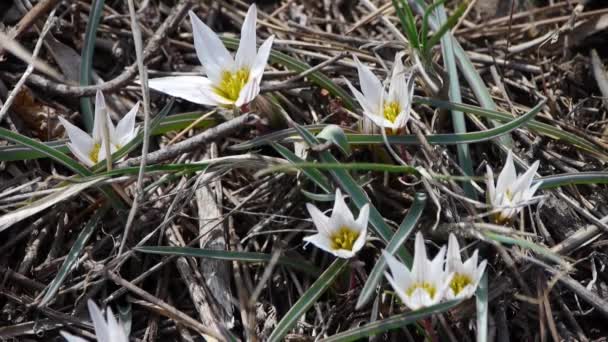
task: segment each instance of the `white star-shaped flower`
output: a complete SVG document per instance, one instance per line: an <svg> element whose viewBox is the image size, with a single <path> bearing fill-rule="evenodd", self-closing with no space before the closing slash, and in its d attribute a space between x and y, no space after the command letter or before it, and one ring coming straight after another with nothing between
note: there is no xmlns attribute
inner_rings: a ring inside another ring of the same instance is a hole
<svg viewBox="0 0 608 342"><path fill-rule="evenodd" d="M457 238L454 234L450 234L449 238L448 247L446 258L446 273L452 275L449 285L446 292L446 298L450 300L453 299L466 299L471 297L475 292L488 262L484 259L478 266L478 250L474 251L472 256L463 264Z"/></svg>
<svg viewBox="0 0 608 342"><path fill-rule="evenodd" d="M97 339L98 342L128 342L129 340L127 335L122 325L120 325L114 316L111 309L108 307L105 320L99 308L93 301L89 300L87 304L88 304L89 313L94 326ZM70 334L64 331L60 331L61 335L69 342L87 342L87 340Z"/></svg>
<svg viewBox="0 0 608 342"><path fill-rule="evenodd" d="M385 251L383 253L391 273L385 272L386 277L396 293L405 305L412 310L415 310L437 304L442 300L451 280L451 275L447 274L444 269L445 253L445 247L442 247L433 260L428 260L422 234L417 232L415 240L415 254L411 271L394 257Z"/></svg>
<svg viewBox="0 0 608 342"><path fill-rule="evenodd" d="M149 80L149 88L192 102L209 106L240 107L252 101L260 93L260 85L273 43L274 36L269 37L256 52L256 28L257 10L254 3L249 8L242 27L239 47L234 58L226 48L219 37L191 11L189 13L193 29L194 46L198 57L205 71L207 77L199 76L179 76L158 78Z"/></svg>
<svg viewBox="0 0 608 342"><path fill-rule="evenodd" d="M58 118L65 129L70 141L66 144L76 158L86 165L90 167L106 159L106 153L105 142L103 138L103 130L102 121L106 120L109 133L111 154L113 153L131 141L137 134L137 130L135 126L136 115L139 109L139 102L120 120L115 128L107 111L105 101L102 93L99 90L96 95L96 102L94 124L92 135L90 135L68 121L61 117Z"/></svg>
<svg viewBox="0 0 608 342"><path fill-rule="evenodd" d="M347 80L345 81L361 106L365 115L377 125L381 127L391 129L393 133L397 133L400 129L404 128L409 118L414 88L414 83L411 74L407 80L405 68L402 62L403 52L396 55L394 61L388 94L380 81L367 66L363 65L355 55L354 59L357 65L359 79L362 92L358 90Z"/></svg>
<svg viewBox="0 0 608 342"><path fill-rule="evenodd" d="M494 175L491 168L487 165L487 179L486 177L487 192L486 196L490 205L499 210L498 214L494 218L495 222L500 224L508 221L516 214L520 211L525 204L538 199L540 196L533 196L541 184L541 181L532 185L534 176L539 166L539 161L534 162L530 168L523 174L518 176L514 165L512 151L510 150L504 167L498 177L496 185L494 183Z"/></svg>
<svg viewBox="0 0 608 342"><path fill-rule="evenodd" d="M369 205L367 204L362 207L356 220L344 200L341 192L338 188L336 191L334 207L330 217L325 216L317 207L311 204L307 204L307 208L318 231L318 233L304 238L304 241L311 243L317 247L334 255L341 258L351 258L363 247L366 241L369 215Z"/></svg>

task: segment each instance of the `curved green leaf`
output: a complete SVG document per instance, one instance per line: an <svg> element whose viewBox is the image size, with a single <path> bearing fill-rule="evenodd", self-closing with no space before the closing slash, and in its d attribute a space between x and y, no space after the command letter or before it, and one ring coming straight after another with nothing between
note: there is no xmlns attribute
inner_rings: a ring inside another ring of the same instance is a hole
<svg viewBox="0 0 608 342"><path fill-rule="evenodd" d="M559 174L537 178L534 181L534 183L542 181L540 188L543 189L548 189L555 188L567 185L590 184L608 184L608 172L579 172L577 173L569 173Z"/></svg>
<svg viewBox="0 0 608 342"><path fill-rule="evenodd" d="M334 124L326 125L321 132L317 134L317 138L320 138L328 141L339 148L346 156L349 156L352 152L350 148L349 144L343 129L339 126Z"/></svg>
<svg viewBox="0 0 608 342"><path fill-rule="evenodd" d="M95 46L97 29L99 25L104 6L104 0L96 0L92 3L91 12L88 19L85 34L80 69L80 86L86 86L90 85L91 77L92 64ZM80 100L83 124L88 132L92 132L94 120L93 108L89 97L82 97Z"/></svg>
<svg viewBox="0 0 608 342"><path fill-rule="evenodd" d="M425 206L427 197L425 193L417 193L414 202L400 226L387 245L385 249L388 253L392 255L397 251L398 247L402 246L410 234L420 218ZM386 265L386 261L381 255L376 262L366 281L364 286L359 295L356 305L357 310L361 309L364 305L368 303L375 291L377 285L380 281ZM409 265L411 260L404 260Z"/></svg>
<svg viewBox="0 0 608 342"><path fill-rule="evenodd" d="M38 307L42 307L49 303L54 298L65 279L71 271L87 242L92 235L97 226L110 207L106 205L101 208L92 216L78 236L55 277L46 289L44 296L38 304Z"/></svg>
<svg viewBox="0 0 608 342"><path fill-rule="evenodd" d="M303 173L317 184L324 190L328 193L332 193L333 190L331 185L327 179L321 172L316 169L312 168L301 168ZM288 149L278 144L272 143L272 147L280 154L286 159L295 165L304 161Z"/></svg>
<svg viewBox="0 0 608 342"><path fill-rule="evenodd" d="M461 300L456 300L438 304L436 305L402 314L392 316L386 319L376 321L329 337L325 339L320 340L320 342L344 342L357 340L382 333L389 330L402 328L407 325L424 319L433 315L445 312L459 304Z"/></svg>
<svg viewBox="0 0 608 342"><path fill-rule="evenodd" d="M290 331L301 316L305 314L308 310L317 300L333 283L348 263L348 259L336 259L300 298L292 307L280 321L268 339L269 342L275 342L282 341L284 336Z"/></svg>
<svg viewBox="0 0 608 342"><path fill-rule="evenodd" d="M144 253L164 255L170 255L203 258L231 261L250 262L269 262L273 258L271 254L253 252L231 251L185 247L153 246L144 246L135 248L136 251ZM315 276L321 272L314 266L305 261L284 257L279 257L277 263L285 266L289 266L303 271Z"/></svg>

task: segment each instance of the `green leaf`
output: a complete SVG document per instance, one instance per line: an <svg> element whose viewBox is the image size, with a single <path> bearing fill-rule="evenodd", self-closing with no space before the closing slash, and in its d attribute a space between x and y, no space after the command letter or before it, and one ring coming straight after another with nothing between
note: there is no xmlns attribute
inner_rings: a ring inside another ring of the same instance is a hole
<svg viewBox="0 0 608 342"><path fill-rule="evenodd" d="M445 134L425 135L429 144L439 144L443 145L460 144L467 144L487 141L508 133L530 122L543 106L545 102L543 101L536 106L527 113L515 119L510 116L511 121L506 124L484 131L455 134ZM293 128L289 128L282 131L273 133L268 136L260 137L247 142L232 146L232 150L244 150L260 146L266 144L271 141L277 141L282 140L289 141L294 140L297 129ZM361 145L378 144L385 144L382 135L346 134L349 144ZM396 136L387 136L387 140L392 144L397 144L420 145L418 138L414 135L398 135ZM476 110L469 109L472 113L480 116L493 117L501 113L485 110L481 108L470 106ZM466 108L460 105L434 100L428 100L428 102L436 103L440 107L449 109L458 108ZM313 131L321 128L317 125L311 127ZM427 99L418 99L421 103Z"/></svg>
<svg viewBox="0 0 608 342"><path fill-rule="evenodd" d="M369 220L375 233L379 235L385 242L389 242L393 234L392 229L388 226L379 212L369 201L366 194L347 171L340 169L335 169L330 172L335 181L350 195L353 202L360 210L364 205L369 204L370 210L370 215ZM296 129L306 143L312 146L318 145L319 143L315 136L302 127L294 123ZM329 151L321 151L318 156L323 163L334 164L339 163ZM403 260L409 260L411 257L407 251L401 247L396 254Z"/></svg>
<svg viewBox="0 0 608 342"><path fill-rule="evenodd" d="M536 253L557 264L562 265L567 265L567 262L560 256L549 249L541 245L539 245L531 241L527 240L517 237L506 236L499 234L487 231L482 231L482 234L486 237L502 244L517 245L525 249L528 249Z"/></svg>
<svg viewBox="0 0 608 342"><path fill-rule="evenodd" d="M564 131L550 125L539 122L535 120L531 120L523 125L532 131L542 134L557 140L562 140L589 152L598 157L604 160L608 160L608 157L603 150L587 140L569 132ZM431 105L452 110L460 110L472 114L481 116L502 122L507 122L513 119L512 115L503 113L497 111L484 109L474 106L463 104L457 104L433 99L418 97L414 96L414 103Z"/></svg>
<svg viewBox="0 0 608 342"><path fill-rule="evenodd" d="M579 172L575 173L569 173L559 174L537 178L534 180L533 184L537 182L542 181L540 188L543 189L548 189L561 187L566 185L589 184L608 184L608 172Z"/></svg>
<svg viewBox="0 0 608 342"><path fill-rule="evenodd" d="M457 24L459 19L463 15L466 10L467 6L467 2L462 2L457 8L451 16L445 20L438 30L433 34L428 42L428 45L424 48L430 49L434 46L445 36L449 40L451 40L451 35L446 35L447 32ZM442 3L438 6L440 14L442 11L445 16L445 9L443 9L443 5Z"/></svg>
<svg viewBox="0 0 608 342"><path fill-rule="evenodd" d="M316 169L312 168L300 168L304 174L308 177L328 193L333 193L332 186L324 175ZM290 161L292 164L296 165L304 162L304 161L288 149L278 144L271 143L272 147L280 154L286 159Z"/></svg>
<svg viewBox="0 0 608 342"><path fill-rule="evenodd" d="M443 31L441 41L444 63L449 75L449 97L451 102L456 103L462 103L461 88L452 41L450 35L444 35ZM470 176L474 174L470 151L468 145L461 144L457 146L458 161L465 175ZM463 112L454 110L452 113L452 122L455 133L467 133L466 124ZM439 4L437 10L437 17L443 22L442 29L451 24L455 24L456 22L451 23L446 17L445 9L443 4ZM477 200L477 194L473 186L470 182L465 182L461 184L465 193L470 199ZM430 49L434 46L432 40L437 34L431 38ZM431 6L424 14L429 15ZM467 7L461 5L462 11Z"/></svg>
<svg viewBox="0 0 608 342"><path fill-rule="evenodd" d="M400 226L387 245L385 249L388 253L392 255L396 252L398 247L402 246L414 228L420 218L425 206L427 197L425 193L417 193L414 202ZM381 255L374 265L363 288L360 293L356 305L356 309L360 310L363 306L367 304L372 297L385 269L386 261ZM408 265L410 260L404 260Z"/></svg>
<svg viewBox="0 0 608 342"><path fill-rule="evenodd" d="M190 257L205 258L217 260L234 261L258 263L261 262L269 262L273 258L271 254L253 252L231 251L185 247L151 246L144 246L135 248L138 252L163 255L185 256ZM284 257L279 257L277 263L281 265L288 266L308 273L312 275L317 276L320 272L316 267L302 260Z"/></svg>
<svg viewBox="0 0 608 342"><path fill-rule="evenodd" d="M56 295L64 281L71 271L77 262L82 251L100 221L105 215L110 207L106 205L96 211L96 212L87 223L78 236L60 268L56 276L48 286L42 299L38 304L39 308L47 305Z"/></svg>
<svg viewBox="0 0 608 342"><path fill-rule="evenodd" d="M320 342L341 342L354 341L382 333L389 330L402 328L407 325L427 318L433 315L445 312L459 304L461 300L455 300L442 303L436 305L421 309L397 315L392 316L386 319L376 321L329 337L325 339L320 340Z"/></svg>
<svg viewBox="0 0 608 342"><path fill-rule="evenodd" d="M348 259L336 259L300 298L285 315L278 324L268 339L269 342L275 342L282 341L284 336L291 330L299 318L307 312L309 308L313 306L318 299L333 283L348 263Z"/></svg>
<svg viewBox="0 0 608 342"><path fill-rule="evenodd" d="M11 131L7 129L0 127L0 137L17 144L28 147L33 150L38 152L45 156L50 158L58 162L73 171L82 176L88 176L92 174L88 169L58 150L44 144L38 141L17 133Z"/></svg>
<svg viewBox="0 0 608 342"><path fill-rule="evenodd" d="M104 7L104 0L96 0L92 3L91 12L88 19L85 34L80 69L80 86L86 86L90 85L92 64L95 46L97 30ZM82 97L80 100L83 124L88 132L92 132L94 120L93 109L90 98L86 97Z"/></svg>
<svg viewBox="0 0 608 342"><path fill-rule="evenodd" d="M356 106L351 96L329 78L319 71L315 71L310 73L306 76L309 80L318 86L327 90L332 95L342 99L346 108L353 110ZM277 51L273 50L270 54L270 62L280 64L291 70L299 73L307 71L313 67L299 60ZM239 39L228 37L221 37L222 40L227 48L235 50L238 48L240 42Z"/></svg>
<svg viewBox="0 0 608 342"><path fill-rule="evenodd" d="M403 27L404 32L412 48L419 50L421 46L419 40L414 16L406 0L392 0L392 3L395 8L398 17Z"/></svg>
<svg viewBox="0 0 608 342"><path fill-rule="evenodd" d="M479 283L478 287L476 291L476 299L477 321L477 342L487 342L488 332L488 273L486 269Z"/></svg>
<svg viewBox="0 0 608 342"><path fill-rule="evenodd" d="M325 126L321 132L317 134L317 138L323 139L329 141L334 145L338 147L348 157L352 152L349 145L345 134L343 129L339 126L334 124L329 125Z"/></svg>

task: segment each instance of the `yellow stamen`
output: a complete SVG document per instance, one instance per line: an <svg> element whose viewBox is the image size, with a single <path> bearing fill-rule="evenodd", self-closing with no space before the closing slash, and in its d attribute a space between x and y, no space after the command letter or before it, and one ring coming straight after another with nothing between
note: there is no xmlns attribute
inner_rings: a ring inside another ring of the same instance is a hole
<svg viewBox="0 0 608 342"><path fill-rule="evenodd" d="M394 101L389 103L385 103L383 109L383 114L386 119L393 123L394 123L401 110L400 106L401 105L397 102Z"/></svg>
<svg viewBox="0 0 608 342"><path fill-rule="evenodd" d="M236 101L238 99L240 92L245 85L249 79L250 74L250 70L247 68L243 68L234 72L226 71L222 72L220 84L214 89L217 94L223 97L232 101Z"/></svg>
<svg viewBox="0 0 608 342"><path fill-rule="evenodd" d="M359 236L359 233L347 227L341 227L338 231L331 236L332 249L336 250L341 249L352 251L353 245Z"/></svg>
<svg viewBox="0 0 608 342"><path fill-rule="evenodd" d="M89 158L94 162L92 163L96 163L98 162L99 154L101 148L101 144L97 143L95 143L90 153L89 154Z"/></svg>
<svg viewBox="0 0 608 342"><path fill-rule="evenodd" d="M428 282L418 282L413 284L405 291L408 296L412 295L416 289L422 289L428 293L431 299L433 299L437 291L436 287L432 284Z"/></svg>
<svg viewBox="0 0 608 342"><path fill-rule="evenodd" d="M473 283L471 277L465 274L457 273L455 273L449 285L455 295L457 295L467 286Z"/></svg>

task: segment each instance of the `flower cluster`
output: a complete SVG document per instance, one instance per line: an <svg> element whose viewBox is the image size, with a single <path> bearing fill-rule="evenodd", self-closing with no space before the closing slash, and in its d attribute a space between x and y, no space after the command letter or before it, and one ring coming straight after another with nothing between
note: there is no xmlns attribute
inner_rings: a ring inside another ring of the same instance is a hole
<svg viewBox="0 0 608 342"><path fill-rule="evenodd" d="M114 316L111 309L108 306L105 319L98 306L93 301L89 300L87 303L90 316L94 326L97 339L98 342L129 342L128 336L122 324L119 323ZM61 335L69 342L86 342L87 340L70 334L64 331L61 331Z"/></svg>
<svg viewBox="0 0 608 342"><path fill-rule="evenodd" d="M478 265L478 250L474 251L473 255L463 263L458 242L454 235L450 233L447 252L444 245L433 259L428 259L422 234L418 232L415 239L415 252L412 269L408 268L391 255L384 251L383 253L390 270L390 275L387 271L385 275L395 292L405 305L413 310L437 304L443 300L462 299L469 298L473 295L486 268L486 259Z"/></svg>

